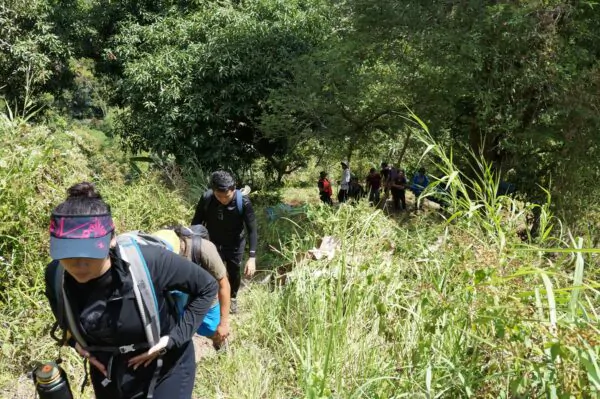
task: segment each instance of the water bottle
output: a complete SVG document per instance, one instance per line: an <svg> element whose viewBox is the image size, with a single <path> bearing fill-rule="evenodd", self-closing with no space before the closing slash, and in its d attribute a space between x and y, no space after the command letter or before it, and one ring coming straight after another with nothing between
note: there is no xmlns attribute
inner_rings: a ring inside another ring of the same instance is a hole
<svg viewBox="0 0 600 399"><path fill-rule="evenodd" d="M72 393L69 384L65 371L54 362L47 362L39 365L33 372L33 378L36 389L40 399L73 399Z"/></svg>

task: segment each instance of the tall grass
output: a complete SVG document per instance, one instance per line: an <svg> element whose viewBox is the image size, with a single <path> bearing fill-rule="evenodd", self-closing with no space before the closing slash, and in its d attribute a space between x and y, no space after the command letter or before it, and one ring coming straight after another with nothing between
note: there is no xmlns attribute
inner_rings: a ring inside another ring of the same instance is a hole
<svg viewBox="0 0 600 399"><path fill-rule="evenodd" d="M484 162L474 160L472 167L480 173L465 173L452 162L452 154L437 146L424 132L421 137L445 174L423 196L433 195L438 184L446 188L450 205L444 221L434 217L394 220L364 205L340 207L336 210L320 206L309 206L304 219L279 219L262 239L277 243L281 263L292 262L295 266L284 287L253 287L241 297L248 312L238 323L232 353L199 370L197 397L249 398L253 397L358 398L534 398L597 397L600 393L598 382L598 284L590 277L598 262L588 238L570 238L547 204L525 204L497 194L498 178ZM297 255L312 247L324 234L339 237L343 245L333 260L307 262ZM517 233L534 207L539 207L541 233L533 245L525 245ZM238 367L250 358L249 367Z"/></svg>
<svg viewBox="0 0 600 399"><path fill-rule="evenodd" d="M195 398L532 398L597 397L600 391L598 314L597 249L593 249L594 236L573 237L552 213L548 204L528 205L497 194L497 177L486 164L474 158L472 168L480 173L466 173L453 164L452 153L436 145L425 132L420 136L445 173L423 196L432 195L437 186L447 188L449 207L444 218L428 213L396 220L364 204L332 208L318 204L307 206L305 213L268 221L262 209L258 209L262 250L256 266L291 265L285 285L252 285L240 295L243 312L235 319L231 351L199 363ZM42 272L47 259L47 216L52 207L63 199L65 187L82 179L94 179L112 206L119 229L153 229L169 223L188 220L191 206L181 200L183 193L166 190L155 176L130 182L124 177L126 163L104 157L80 134L52 133L41 127L5 123L0 125L0 140L10 145L0 148L0 280L1 332L0 387L22 373L32 360L54 358L56 351L45 330L52 320L43 293ZM341 239L341 246L332 260L306 260L303 255L327 234ZM534 207L541 218L540 236L525 245L517 233ZM66 366L76 382L81 370L79 358L69 357Z"/></svg>

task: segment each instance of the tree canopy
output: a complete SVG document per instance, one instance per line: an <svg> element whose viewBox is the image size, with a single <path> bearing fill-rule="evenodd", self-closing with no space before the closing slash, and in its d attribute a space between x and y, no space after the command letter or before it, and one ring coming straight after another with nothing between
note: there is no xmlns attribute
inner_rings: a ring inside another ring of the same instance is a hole
<svg viewBox="0 0 600 399"><path fill-rule="evenodd" d="M261 157L279 180L306 164L308 158L328 156L348 158L363 152L397 154L396 164L411 145L411 126L406 117L408 108L426 122L436 139L453 148L457 160L467 163L471 153L480 154L529 198L535 200L546 194L537 186L550 187L567 204L579 199L580 186L589 186L598 179L598 134L600 27L597 8L592 1L469 1L450 2L443 0L400 2L388 0L198 1L141 1L104 2L97 0L37 0L32 2L6 1L0 9L0 74L4 99L22 102L28 89L48 92L64 102L88 97L90 89L103 95L108 106L119 107L115 131L132 152L150 151L161 156L172 155L181 161L191 159L208 168L223 166L233 169L247 166ZM99 114L78 109L94 101L82 101L72 113L75 118ZM88 75L91 81L76 81Z"/></svg>

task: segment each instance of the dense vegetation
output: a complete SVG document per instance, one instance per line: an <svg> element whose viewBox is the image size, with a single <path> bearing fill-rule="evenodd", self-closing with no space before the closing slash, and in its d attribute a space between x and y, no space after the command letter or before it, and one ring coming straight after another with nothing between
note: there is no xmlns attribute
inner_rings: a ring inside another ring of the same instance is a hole
<svg viewBox="0 0 600 399"><path fill-rule="evenodd" d="M251 286L242 296L247 314L239 318L232 353L199 364L197 397L352 397L379 398L402 397L598 397L600 390L597 247L600 164L600 9L593 1L292 0L188 1L10 0L0 3L0 261L0 396L14 397L14 382L35 360L56 355L46 330L51 320L43 295L43 268L47 259L47 215L71 183L86 179L96 181L114 209L119 229L153 229L173 222L188 222L192 205L203 188L204 170L225 166L245 182L253 182L257 207L315 196L313 191L290 186L314 185L319 170L337 168L339 159L349 159L357 174L385 159L411 170L424 163L435 178L434 185L448 193L448 212L392 217L363 205L332 210L310 204L301 214L269 222L261 209L259 269L269 270L285 264L293 269L284 287ZM326 234L342 238L342 247L333 261L304 262L300 255ZM516 185L516 197L496 196L500 179ZM75 376L80 374L79 360L70 356L66 367Z"/></svg>
<svg viewBox="0 0 600 399"><path fill-rule="evenodd" d="M410 138L413 125L405 119L407 106L426 122L438 143L454 147L455 161L467 166L470 151L479 154L531 201L541 203L546 195L540 187L549 188L565 215L576 218L597 197L591 187L598 178L598 118L600 17L593 1L413 1L409 3L376 0L204 1L136 1L104 2L93 0L13 0L0 5L0 87L8 105L22 114L45 106L45 118L107 119L101 127L132 151L149 151L163 159L171 155L180 162L191 160L209 169L222 164L241 174L260 158L277 180L305 166L308 156L317 153L323 158L369 157L373 163L383 158L402 164L405 154L420 153L416 140Z"/></svg>

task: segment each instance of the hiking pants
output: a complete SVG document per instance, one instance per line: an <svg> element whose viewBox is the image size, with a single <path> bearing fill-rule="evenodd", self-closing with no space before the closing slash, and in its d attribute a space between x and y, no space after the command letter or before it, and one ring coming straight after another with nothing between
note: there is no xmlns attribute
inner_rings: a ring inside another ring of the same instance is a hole
<svg viewBox="0 0 600 399"><path fill-rule="evenodd" d="M241 279L242 275L241 270L244 251L246 244L245 238L239 245L237 249L223 248L222 246L216 245L222 260L225 264L227 270L228 278L231 288L231 298L237 298L237 294L241 284Z"/></svg>
<svg viewBox="0 0 600 399"><path fill-rule="evenodd" d="M348 190L346 189L340 189L338 193L338 201L341 203L343 203L347 201L348 199Z"/></svg>
<svg viewBox="0 0 600 399"><path fill-rule="evenodd" d="M164 375L159 378L154 389L154 399L191 399L193 390L196 368L194 347L193 343L189 341L186 348L173 367ZM104 377L94 366L90 366L90 374L95 396L96 399L146 399L146 393L142 392L137 395L131 396L121 396L115 388L114 382L103 388L102 383Z"/></svg>
<svg viewBox="0 0 600 399"><path fill-rule="evenodd" d="M369 202L373 205L377 206L379 204L380 200L380 191L379 189L373 190L375 189L371 189L371 190L369 193Z"/></svg>
<svg viewBox="0 0 600 399"><path fill-rule="evenodd" d="M326 193L320 193L320 197L321 201L322 201L327 204L332 205L333 205L333 203L330 196Z"/></svg>
<svg viewBox="0 0 600 399"><path fill-rule="evenodd" d="M405 190L401 190L392 188L392 191L391 189L393 199L394 207L397 210L402 210L402 209L406 210ZM402 206L400 208L400 204L401 202Z"/></svg>

